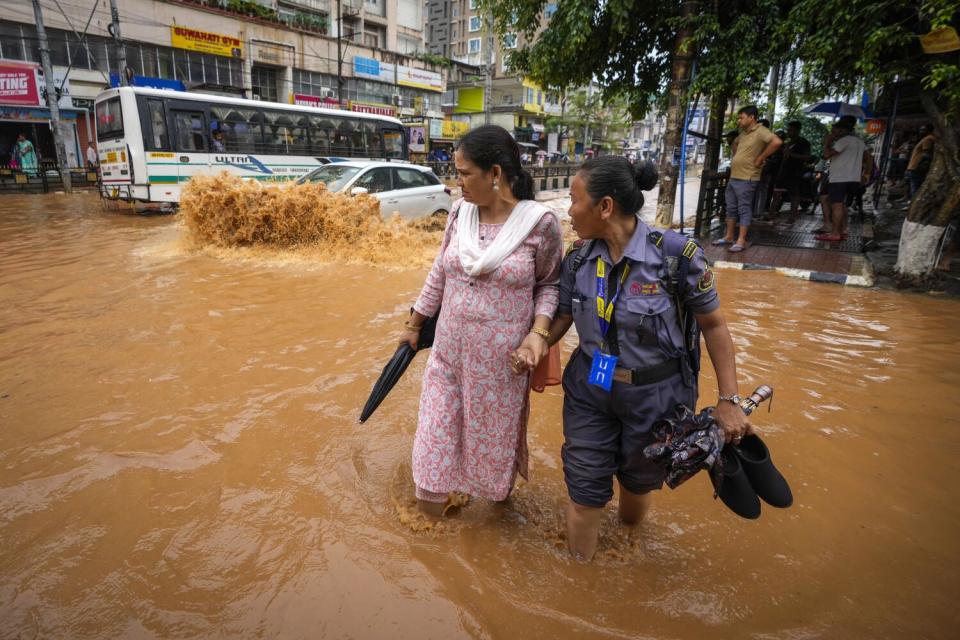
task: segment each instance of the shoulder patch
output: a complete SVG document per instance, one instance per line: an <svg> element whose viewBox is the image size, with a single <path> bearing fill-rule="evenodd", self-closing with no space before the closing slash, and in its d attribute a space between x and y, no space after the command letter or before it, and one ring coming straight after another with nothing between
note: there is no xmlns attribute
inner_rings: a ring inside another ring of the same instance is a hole
<svg viewBox="0 0 960 640"><path fill-rule="evenodd" d="M713 271L709 266L706 266L702 275L698 282L698 290L701 292L706 292L715 287L715 276Z"/></svg>
<svg viewBox="0 0 960 640"><path fill-rule="evenodd" d="M697 243L692 240L688 240L683 250L682 255L688 259L692 259L698 247Z"/></svg>
<svg viewBox="0 0 960 640"><path fill-rule="evenodd" d="M578 239L571 242L564 255L566 256L579 249L588 241L582 239Z"/></svg>

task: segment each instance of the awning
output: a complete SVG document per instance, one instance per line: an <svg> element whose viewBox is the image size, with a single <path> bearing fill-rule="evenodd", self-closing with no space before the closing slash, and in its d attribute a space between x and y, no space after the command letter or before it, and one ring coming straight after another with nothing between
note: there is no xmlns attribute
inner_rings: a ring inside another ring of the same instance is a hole
<svg viewBox="0 0 960 640"><path fill-rule="evenodd" d="M535 149L539 149L540 147L536 144L529 143L525 142L518 142L518 145L522 147L526 147Z"/></svg>

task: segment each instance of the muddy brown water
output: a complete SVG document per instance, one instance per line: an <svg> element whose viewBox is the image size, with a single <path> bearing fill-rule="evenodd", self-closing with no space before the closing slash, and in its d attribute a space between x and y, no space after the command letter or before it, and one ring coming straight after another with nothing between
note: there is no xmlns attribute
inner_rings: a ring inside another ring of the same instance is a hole
<svg viewBox="0 0 960 640"><path fill-rule="evenodd" d="M956 473L960 442L960 335L957 301L805 282L763 272L719 272L719 286L736 344L743 391L763 382L776 388L773 410L754 417L797 497L791 510L765 508L760 521L741 521L716 502L702 473L675 491L660 491L648 522L633 534L617 528L610 510L595 563L580 566L567 558L563 542L560 391L534 396L530 436L532 483L522 484L505 507L475 500L446 522L432 527L411 509L409 458L424 357L420 357L371 421L358 426L356 415L393 346L393 336L426 270L317 263L317 256L262 256L254 251L223 254L184 248L177 219L104 212L95 196L3 196L0 211L0 637L539 638L955 638L960 577L960 504ZM703 399L715 388L708 365Z"/></svg>

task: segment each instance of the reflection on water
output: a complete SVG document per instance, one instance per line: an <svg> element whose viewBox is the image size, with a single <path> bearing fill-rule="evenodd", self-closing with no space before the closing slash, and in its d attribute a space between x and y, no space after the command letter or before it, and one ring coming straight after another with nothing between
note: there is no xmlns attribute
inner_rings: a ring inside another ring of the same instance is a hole
<svg viewBox="0 0 960 640"><path fill-rule="evenodd" d="M425 268L321 264L322 254L215 253L187 248L174 217L141 218L103 212L96 198L82 195L0 198L0 572L0 637L397 637L850 638L953 637L960 515L952 469L960 449L957 302L804 282L762 272L721 272L718 282L736 344L743 392L762 381L776 387L773 410L753 416L794 489L795 507L784 511L767 508L755 523L738 519L713 499L706 476L657 495L649 521L632 531L617 526L612 508L606 517L597 562L579 566L565 555L559 390L534 396L530 438L533 483L521 485L504 505L473 499L437 526L412 511L408 457L416 416L422 355L370 422L357 425L359 409L392 348L392 337L422 281ZM715 387L709 365L702 386L708 403Z"/></svg>

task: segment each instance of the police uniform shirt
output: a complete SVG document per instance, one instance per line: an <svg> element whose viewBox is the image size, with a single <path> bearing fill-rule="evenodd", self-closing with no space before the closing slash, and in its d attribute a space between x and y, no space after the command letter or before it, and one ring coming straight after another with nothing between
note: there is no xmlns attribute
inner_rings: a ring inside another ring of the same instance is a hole
<svg viewBox="0 0 960 640"><path fill-rule="evenodd" d="M668 275L663 250L649 239L651 229L638 218L637 227L619 263L610 269L611 261L605 242L601 240L594 241L591 250L574 273L572 263L577 251L571 251L561 265L560 296L557 314L572 314L578 332L580 349L589 357L601 346L601 336L597 313L596 293L597 259L605 259L607 266L607 301L614 294L626 259L631 267L614 306L614 320L609 331L617 333L614 341L608 333L608 351L619 351L619 366L632 369L648 367L682 355L683 344L677 311L673 298L664 286ZM698 247L690 263L683 300L683 304L695 314L709 313L719 307L714 275L707 262L702 249Z"/></svg>

